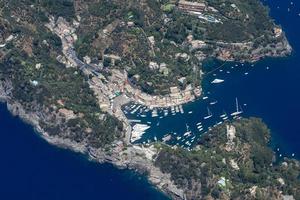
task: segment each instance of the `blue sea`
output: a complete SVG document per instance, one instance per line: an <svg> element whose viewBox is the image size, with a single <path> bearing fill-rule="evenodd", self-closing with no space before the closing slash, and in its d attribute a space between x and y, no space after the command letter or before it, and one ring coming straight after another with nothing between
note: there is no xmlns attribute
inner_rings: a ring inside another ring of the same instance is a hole
<svg viewBox="0 0 300 200"><path fill-rule="evenodd" d="M262 117L272 131L272 146L283 156L291 156L293 152L299 159L300 151L300 57L299 53L300 47L300 0L292 2L283 0L270 0L264 2L270 6L272 16L283 28L294 50L293 54L289 57L276 59L265 59L253 65L247 64L227 63L220 69L206 76L204 84L206 100L199 100L183 106L184 114L171 115L169 109L169 115L162 118L152 118L150 113L144 118L135 114L127 116L133 119L140 119L143 123L151 122L151 127L143 137L143 141L153 140L154 136L161 138L166 134L170 133L179 135L185 133L187 124L193 135L199 137L209 127L221 121L219 116L224 112L229 114L235 111L235 99L238 98L244 117L253 116ZM98 164L87 160L85 156L49 145L34 132L31 127L25 124L19 119L11 116L6 109L4 104L0 104L0 154L1 158L0 169L0 199L28 199L32 200L89 199L166 199L168 198L151 186L143 176L128 170L119 170L108 164ZM209 82L216 78L225 79L224 83L214 85ZM208 120L202 119L207 113L208 106L214 116ZM205 130L199 132L196 125L200 120ZM212 65L219 66L224 63L213 61ZM209 103L218 101L213 106ZM158 114L163 117L163 110Z"/></svg>
<svg viewBox="0 0 300 200"><path fill-rule="evenodd" d="M0 144L0 155L1 159L0 166L0 199L7 200L17 200L21 199L32 200L63 200L70 199L74 200L93 199L134 199L138 200L143 199L168 199L148 183L144 176L128 170L120 170L108 164L100 164L90 161L83 155L55 147L49 144L41 138L33 131L31 127L23 123L20 119L11 116L4 105L0 103L0 131L1 135Z"/></svg>

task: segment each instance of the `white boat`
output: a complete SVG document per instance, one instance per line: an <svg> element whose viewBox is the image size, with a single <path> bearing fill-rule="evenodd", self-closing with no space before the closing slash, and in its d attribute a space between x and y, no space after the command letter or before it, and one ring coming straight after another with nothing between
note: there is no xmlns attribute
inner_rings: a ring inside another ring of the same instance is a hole
<svg viewBox="0 0 300 200"><path fill-rule="evenodd" d="M135 114L141 106L140 104L139 106L138 106L130 112L131 114Z"/></svg>
<svg viewBox="0 0 300 200"><path fill-rule="evenodd" d="M188 114L192 114L193 112L194 111L189 111Z"/></svg>
<svg viewBox="0 0 300 200"><path fill-rule="evenodd" d="M225 118L227 115L224 111L222 115L220 115L220 118Z"/></svg>
<svg viewBox="0 0 300 200"><path fill-rule="evenodd" d="M162 139L163 142L167 142L167 141L171 140L172 136L169 134L167 135L165 135Z"/></svg>
<svg viewBox="0 0 300 200"><path fill-rule="evenodd" d="M175 109L173 105L171 108L171 111L172 113L175 112Z"/></svg>
<svg viewBox="0 0 300 200"><path fill-rule="evenodd" d="M185 131L184 136L190 136L191 134L191 130L190 132L189 127L186 123L186 133Z"/></svg>
<svg viewBox="0 0 300 200"><path fill-rule="evenodd" d="M157 110L155 108L152 112L152 117L157 117L158 115Z"/></svg>
<svg viewBox="0 0 300 200"><path fill-rule="evenodd" d="M213 116L211 112L207 106L208 115L204 117L204 119L208 119L212 117Z"/></svg>
<svg viewBox="0 0 300 200"><path fill-rule="evenodd" d="M164 116L167 116L168 114L168 110L164 110Z"/></svg>
<svg viewBox="0 0 300 200"><path fill-rule="evenodd" d="M243 113L243 112L244 111L240 110L239 109L238 99L236 97L236 111L232 113L231 112L231 116L236 116Z"/></svg>
<svg viewBox="0 0 300 200"><path fill-rule="evenodd" d="M198 126L202 124L203 123L199 122L196 124Z"/></svg>
<svg viewBox="0 0 300 200"><path fill-rule="evenodd" d="M135 104L131 106L130 109L133 109L137 106Z"/></svg>
<svg viewBox="0 0 300 200"><path fill-rule="evenodd" d="M218 103L218 101L214 101L209 103L211 104L209 105L214 105Z"/></svg>
<svg viewBox="0 0 300 200"><path fill-rule="evenodd" d="M208 98L209 97L205 96L204 95L203 100L208 99Z"/></svg>
<svg viewBox="0 0 300 200"><path fill-rule="evenodd" d="M132 129L130 141L131 139L131 142L133 142L140 139L145 132L146 130L150 128L151 127L145 124L135 124Z"/></svg>
<svg viewBox="0 0 300 200"><path fill-rule="evenodd" d="M210 83L216 84L224 82L224 80L220 79L215 79Z"/></svg>
<svg viewBox="0 0 300 200"><path fill-rule="evenodd" d="M182 105L179 106L180 112L182 115L184 112Z"/></svg>
<svg viewBox="0 0 300 200"><path fill-rule="evenodd" d="M221 119L226 120L228 119L228 116L226 116Z"/></svg>
<svg viewBox="0 0 300 200"><path fill-rule="evenodd" d="M204 126L200 125L196 127L199 129L204 128L202 127Z"/></svg>
<svg viewBox="0 0 300 200"><path fill-rule="evenodd" d="M191 135L191 131L188 131L184 133L185 134L183 135L187 137Z"/></svg>

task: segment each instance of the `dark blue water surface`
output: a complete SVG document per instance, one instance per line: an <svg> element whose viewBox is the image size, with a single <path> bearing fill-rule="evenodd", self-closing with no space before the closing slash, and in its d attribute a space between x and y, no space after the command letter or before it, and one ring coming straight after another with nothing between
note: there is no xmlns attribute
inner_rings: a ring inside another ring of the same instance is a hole
<svg viewBox="0 0 300 200"><path fill-rule="evenodd" d="M262 118L272 130L273 144L278 147L283 155L289 156L293 153L299 157L300 153L300 57L299 53L300 47L300 1L296 0L292 6L290 1L280 0L270 0L265 2L271 7L271 15L275 18L276 22L282 26L294 50L293 55L287 58L273 59L266 59L257 63L253 66L249 64L235 66L235 63L228 63L222 68L222 72L218 71L207 76L205 80L205 93L209 98L205 100L199 100L184 106L185 114L178 113L174 116L170 115L161 119L149 117L143 118L133 115L129 118L141 119L145 123L149 120L152 124L148 132L144 135L144 139L153 139L154 135L159 138L168 133L184 134L187 123L195 136L199 136L203 133L197 131L196 123L201 121L206 128L220 121L219 117L223 111L230 113L234 111L235 98L237 97L244 112L243 116L257 116ZM83 156L69 151L57 148L48 144L36 135L33 130L18 119L10 116L4 105L0 105L0 154L1 158L0 167L0 199L31 199L35 200L76 199L164 199L167 198L158 192L142 177L127 170L119 170L107 164L100 165L89 161ZM209 106L214 116L209 120L203 120ZM223 78L225 82L218 85L209 84L215 78ZM208 103L218 100L215 106ZM223 64L215 62L216 66ZM188 115L188 111L194 112Z"/></svg>
<svg viewBox="0 0 300 200"><path fill-rule="evenodd" d="M20 120L11 116L7 111L4 105L0 103L0 131L1 135L0 144L0 155L1 159L0 166L0 199L7 200L16 200L20 199L33 200L63 200L70 199L74 200L93 199L101 200L108 199L165 199L167 198L151 186L145 179L145 177L140 176L128 170L119 170L108 164L99 164L89 161L83 156L63 149L57 148L47 143L35 133L30 126L26 125Z"/></svg>

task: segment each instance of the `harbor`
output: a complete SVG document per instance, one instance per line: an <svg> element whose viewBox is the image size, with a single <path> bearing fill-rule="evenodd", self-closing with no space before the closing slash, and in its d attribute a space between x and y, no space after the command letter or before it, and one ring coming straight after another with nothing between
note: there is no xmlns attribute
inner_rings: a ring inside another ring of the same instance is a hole
<svg viewBox="0 0 300 200"><path fill-rule="evenodd" d="M287 129L292 130L298 130L298 128L290 124L280 123L285 120L285 116L290 115L285 108L280 102L284 102L285 98L277 92L276 98L274 100L274 90L269 90L275 82L270 79L279 79L281 72L280 66L284 65L285 60L279 60L277 65L272 59L267 59L256 64L250 63L238 63L213 61L209 65L223 66L207 76L203 84L203 88L202 96L192 102L178 106L173 106L166 108L157 108L151 109L148 107L133 103L123 106L123 111L128 119L131 121L131 126L138 124L147 124L149 127L134 143L148 144L156 141L162 141L171 145L185 148L191 150L198 142L202 135L213 127L222 124L226 121L243 117L257 116L262 117L264 121L269 122L270 129L274 132L272 144L276 149L279 148L278 157L291 156L297 156L297 140L289 140L298 136L293 135L283 136L281 133ZM216 79L223 80L216 83L212 83ZM276 112L284 114L268 114ZM294 142L294 145L286 145ZM261 80L265 81L261 85ZM292 98L287 100L294 101ZM275 121L278 123L271 123Z"/></svg>
<svg viewBox="0 0 300 200"><path fill-rule="evenodd" d="M177 146L191 150L196 145L203 134L212 128L229 120L236 119L240 117L247 116L247 99L236 96L230 97L230 100L225 100L215 95L215 93L210 91L211 88L221 87L226 84L225 80L237 75L241 77L245 73L243 70L251 71L250 69L254 70L252 65L246 66L245 64L227 63L220 63L225 67L217 72L215 72L220 79L216 79L212 73L204 84L205 91L204 89L202 96L196 100L186 104L161 108L160 107L152 108L132 102L122 107L123 112L129 120L133 130L131 138L131 142L136 143L149 144L158 141L162 141L173 146ZM242 66L246 69L241 70Z"/></svg>

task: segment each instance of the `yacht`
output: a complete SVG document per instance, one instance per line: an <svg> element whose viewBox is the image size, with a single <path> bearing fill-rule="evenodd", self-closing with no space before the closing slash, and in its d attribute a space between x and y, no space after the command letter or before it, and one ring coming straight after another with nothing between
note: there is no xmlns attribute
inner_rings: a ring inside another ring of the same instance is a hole
<svg viewBox="0 0 300 200"><path fill-rule="evenodd" d="M151 127L145 124L135 124L132 129L130 141L131 139L131 142L133 142L137 140L141 139L142 135L144 134L146 130L150 128Z"/></svg>
<svg viewBox="0 0 300 200"><path fill-rule="evenodd" d="M231 116L236 116L244 112L241 110L239 110L239 107L238 100L236 97L236 111L232 113L231 112Z"/></svg>
<svg viewBox="0 0 300 200"><path fill-rule="evenodd" d="M216 84L224 82L224 80L220 79L215 79L210 83Z"/></svg>
<svg viewBox="0 0 300 200"><path fill-rule="evenodd" d="M218 103L218 101L214 101L209 103L211 104L209 105L214 105Z"/></svg>

